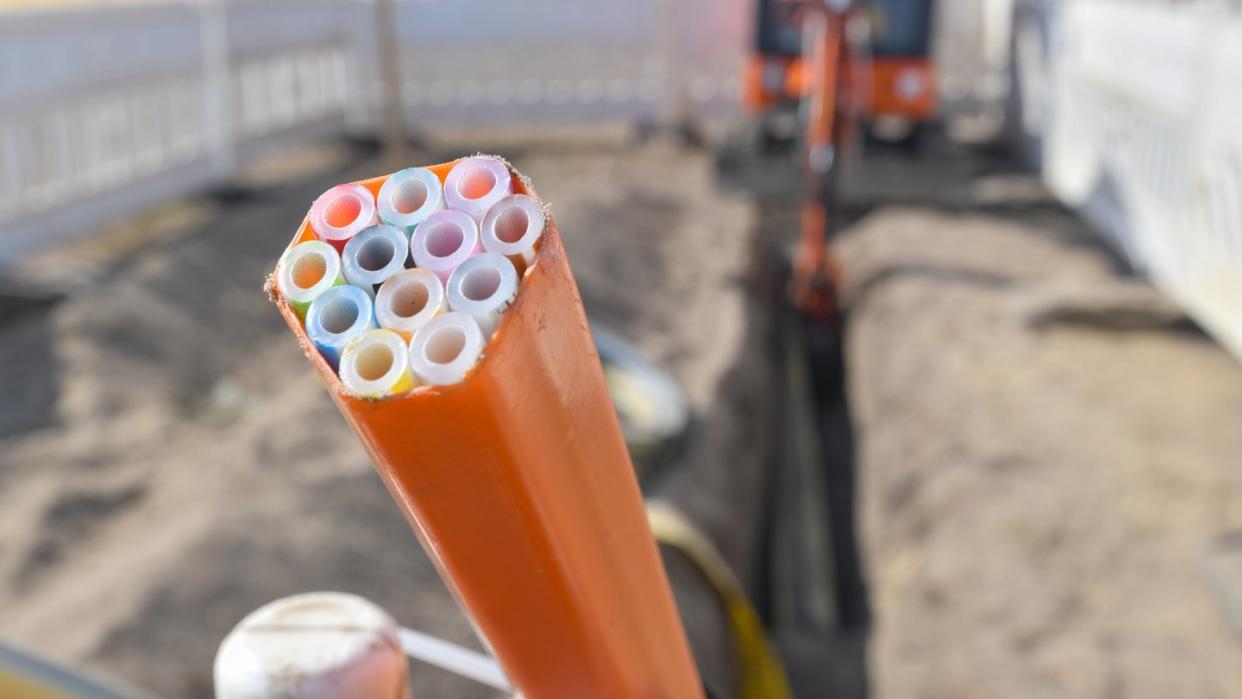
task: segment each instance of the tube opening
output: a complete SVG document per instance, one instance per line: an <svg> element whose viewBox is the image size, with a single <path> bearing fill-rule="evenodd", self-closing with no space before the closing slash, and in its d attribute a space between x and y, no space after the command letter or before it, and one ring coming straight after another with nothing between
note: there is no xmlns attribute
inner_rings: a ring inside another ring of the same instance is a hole
<svg viewBox="0 0 1242 699"><path fill-rule="evenodd" d="M513 206L506 211L497 219L495 229L496 237L501 241L508 244L517 243L526 233L530 225L530 220L526 211L518 206Z"/></svg>
<svg viewBox="0 0 1242 699"><path fill-rule="evenodd" d="M411 318L424 310L430 299L429 291L423 283L414 282L402 286L395 290L391 304L391 310L397 316L403 318Z"/></svg>
<svg viewBox="0 0 1242 699"><path fill-rule="evenodd" d="M355 368L359 377L366 381L375 381L384 377L392 368L394 361L392 350L388 345L380 343L374 343L359 352L355 362Z"/></svg>
<svg viewBox="0 0 1242 699"><path fill-rule="evenodd" d="M426 358L429 362L437 364L449 364L458 358L465 346L466 340L465 332L456 327L442 327L434 332L427 341L424 350Z"/></svg>
<svg viewBox="0 0 1242 699"><path fill-rule="evenodd" d="M467 271L461 282L461 293L468 299L474 301L485 301L495 294L501 283L501 273L493 267L476 267Z"/></svg>
<svg viewBox="0 0 1242 699"><path fill-rule="evenodd" d="M304 254L293 263L290 276L295 286L303 290L310 290L323 279L327 270L327 262L320 254Z"/></svg>
<svg viewBox="0 0 1242 699"><path fill-rule="evenodd" d="M461 178L458 184L458 192L467 199L479 199L484 197L494 189L497 183L496 176L485 167L475 167Z"/></svg>
<svg viewBox="0 0 1242 699"><path fill-rule="evenodd" d="M390 264L397 252L392 241L386 237L376 236L369 239L362 245L357 254L356 261L361 268L369 272L380 271Z"/></svg>
<svg viewBox="0 0 1242 699"><path fill-rule="evenodd" d="M464 242L465 235L460 226L450 222L444 222L436 225L428 234L426 240L426 249L430 255L441 258L448 257L460 249Z"/></svg>
<svg viewBox="0 0 1242 699"><path fill-rule="evenodd" d="M351 193L345 193L334 198L325 208L324 219L328 225L337 228L343 228L354 222L361 214L362 202Z"/></svg>
<svg viewBox="0 0 1242 699"><path fill-rule="evenodd" d="M339 297L331 300L322 310L321 321L323 329L332 334L340 334L350 329L357 322L360 310L354 300L347 298Z"/></svg>
<svg viewBox="0 0 1242 699"><path fill-rule="evenodd" d="M391 203L394 210L401 214L409 214L418 210L426 203L429 193L424 182L411 178L400 183L392 194Z"/></svg>

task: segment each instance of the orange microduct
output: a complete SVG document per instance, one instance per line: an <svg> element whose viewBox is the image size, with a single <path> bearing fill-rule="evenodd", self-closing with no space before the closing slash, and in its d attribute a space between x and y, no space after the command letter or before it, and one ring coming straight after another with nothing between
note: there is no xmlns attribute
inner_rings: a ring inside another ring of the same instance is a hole
<svg viewBox="0 0 1242 699"><path fill-rule="evenodd" d="M331 366L313 348L294 309L275 291L277 306L342 413L372 457L377 470L424 547L522 695L530 699L694 699L704 694L644 511L643 503L559 233L550 217L533 263L524 272L514 304L505 312L480 361L461 382L450 386L424 386L406 394L372 401L348 395ZM304 221L292 244L314 238L308 221ZM514 176L515 191L535 196L522 176ZM386 177L359 183L377 194ZM453 163L430 167L443 182ZM377 565L386 553L376 551Z"/></svg>

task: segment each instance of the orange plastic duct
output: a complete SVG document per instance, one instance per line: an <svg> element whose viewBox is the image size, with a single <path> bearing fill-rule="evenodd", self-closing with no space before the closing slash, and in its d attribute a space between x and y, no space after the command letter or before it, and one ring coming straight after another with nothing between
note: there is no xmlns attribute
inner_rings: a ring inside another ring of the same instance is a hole
<svg viewBox="0 0 1242 699"><path fill-rule="evenodd" d="M311 345L293 308L276 292L278 308L345 417L368 450L379 473L447 582L489 643L514 684L527 699L702 699L702 688L644 512L643 503L559 234L550 217L533 265L525 271L515 303L503 317L480 362L462 382L448 387L422 387L404 396L372 401L346 395L337 376ZM293 243L314 237L305 220ZM515 176L516 191L534 195L524 178ZM360 182L377 193L385 177ZM442 182L453 163L432 167Z"/></svg>

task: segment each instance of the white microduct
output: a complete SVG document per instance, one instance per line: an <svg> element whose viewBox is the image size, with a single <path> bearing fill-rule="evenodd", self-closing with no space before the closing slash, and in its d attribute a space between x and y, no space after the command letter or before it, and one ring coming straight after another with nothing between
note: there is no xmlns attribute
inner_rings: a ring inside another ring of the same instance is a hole
<svg viewBox="0 0 1242 699"><path fill-rule="evenodd" d="M409 352L405 339L392 330L374 329L365 332L350 342L341 355L339 375L346 390L352 395L363 398L380 398L406 392L413 388L414 382L409 369Z"/></svg>
<svg viewBox="0 0 1242 699"><path fill-rule="evenodd" d="M436 274L426 269L415 268L403 270L382 284L376 296L375 311L379 325L408 337L444 310L446 303L443 283Z"/></svg>
<svg viewBox="0 0 1242 699"><path fill-rule="evenodd" d="M343 275L346 281L373 294L376 287L404 269L409 255L408 241L402 230L392 225L380 224L365 229L353 236L345 245L341 260Z"/></svg>
<svg viewBox="0 0 1242 699"><path fill-rule="evenodd" d="M328 289L340 282L342 278L341 260L335 248L324 242L317 240L311 240L299 244L289 249L280 263L277 278L278 289L288 302L303 313L308 305Z"/></svg>
<svg viewBox="0 0 1242 699"><path fill-rule="evenodd" d="M478 228L475 220L463 212L452 210L443 210L433 214L425 221L417 226L409 241L412 259L417 267L431 270L446 284L454 269L482 249L479 241Z"/></svg>
<svg viewBox="0 0 1242 699"><path fill-rule="evenodd" d="M447 288L448 305L451 309L471 316L477 322L484 337L490 338L502 314L509 306L517 293L518 277L514 265L502 255L494 252L484 252L469 259L455 270L450 278Z"/></svg>
<svg viewBox="0 0 1242 699"><path fill-rule="evenodd" d="M476 321L467 314L451 311L436 317L414 333L409 346L409 365L413 373L422 383L430 385L452 385L462 380L479 359L485 344L484 336Z"/></svg>
<svg viewBox="0 0 1242 699"><path fill-rule="evenodd" d="M359 184L342 184L333 187L316 199L312 205L310 218L313 231L319 239L341 246L350 238L365 228L378 222L375 199L369 190Z"/></svg>
<svg viewBox="0 0 1242 699"><path fill-rule="evenodd" d="M340 355L349 342L368 329L375 328L372 299L363 289L350 285L337 285L322 294L309 306L306 315L305 328L307 336L325 358L334 368L338 366Z"/></svg>
<svg viewBox="0 0 1242 699"><path fill-rule="evenodd" d="M512 176L505 164L496 158L481 156L462 159L452 168L446 178L444 189L445 202L450 208L467 213L477 222L481 221L488 210L502 199L513 192Z"/></svg>
<svg viewBox="0 0 1242 699"><path fill-rule="evenodd" d="M382 187L377 198L378 216L382 222L401 228L407 235L413 231L414 227L445 206L443 185L435 174L426 168L407 168L391 175Z"/></svg>
<svg viewBox="0 0 1242 699"><path fill-rule="evenodd" d="M543 208L534 198L523 194L515 194L502 199L487 212L481 225L480 234L482 245L485 250L501 254L516 262L520 260L524 268L534 262L535 246L544 231L546 218Z"/></svg>

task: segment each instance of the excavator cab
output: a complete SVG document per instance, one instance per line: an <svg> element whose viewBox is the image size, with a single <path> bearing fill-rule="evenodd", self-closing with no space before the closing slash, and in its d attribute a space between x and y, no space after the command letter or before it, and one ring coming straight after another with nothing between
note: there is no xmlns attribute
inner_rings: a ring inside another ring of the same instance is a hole
<svg viewBox="0 0 1242 699"><path fill-rule="evenodd" d="M864 119L869 133L885 138L896 136L910 143L916 143L924 125L935 117L937 105L935 78L931 54L932 0L870 0L863 5L869 28L870 72L864 110Z"/></svg>
<svg viewBox="0 0 1242 699"><path fill-rule="evenodd" d="M812 89L812 56L806 54L802 21L814 10L840 5L849 5L848 13L866 30L858 46L861 56L849 64L851 75L841 77L861 97L861 120L868 130L884 137L903 133L912 139L935 116L937 104L931 49L933 0L868 0L850 3L834 3L823 0L757 0L753 53L744 76L744 103L752 115L761 120L765 133L778 137L797 134L797 127L787 124Z"/></svg>

